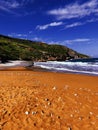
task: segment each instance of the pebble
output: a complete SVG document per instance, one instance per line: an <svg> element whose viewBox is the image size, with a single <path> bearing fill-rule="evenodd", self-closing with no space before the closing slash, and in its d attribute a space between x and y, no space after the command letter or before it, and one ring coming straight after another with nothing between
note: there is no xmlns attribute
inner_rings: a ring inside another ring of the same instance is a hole
<svg viewBox="0 0 98 130"><path fill-rule="evenodd" d="M51 105L51 102L48 102L48 105Z"/></svg>
<svg viewBox="0 0 98 130"><path fill-rule="evenodd" d="M79 120L82 120L83 118L84 117L79 117Z"/></svg>
<svg viewBox="0 0 98 130"><path fill-rule="evenodd" d="M37 113L38 112L33 111L32 114L33 115Z"/></svg>
<svg viewBox="0 0 98 130"><path fill-rule="evenodd" d="M73 117L73 114L71 114L70 117Z"/></svg>
<svg viewBox="0 0 98 130"><path fill-rule="evenodd" d="M24 113L27 115L30 113L27 111Z"/></svg>
<svg viewBox="0 0 98 130"><path fill-rule="evenodd" d="M50 113L51 118L53 115L53 113Z"/></svg>
<svg viewBox="0 0 98 130"><path fill-rule="evenodd" d="M77 92L76 94L75 92L74 96L78 96Z"/></svg>
<svg viewBox="0 0 98 130"><path fill-rule="evenodd" d="M56 87L54 85L53 90L56 90Z"/></svg>
<svg viewBox="0 0 98 130"><path fill-rule="evenodd" d="M58 119L60 119L60 116L57 116Z"/></svg>
<svg viewBox="0 0 98 130"><path fill-rule="evenodd" d="M93 112L89 112L90 115L93 115Z"/></svg>
<svg viewBox="0 0 98 130"><path fill-rule="evenodd" d="M42 109L41 114L44 115L44 111Z"/></svg>
<svg viewBox="0 0 98 130"><path fill-rule="evenodd" d="M37 100L38 100L38 97L34 98Z"/></svg>
<svg viewBox="0 0 98 130"><path fill-rule="evenodd" d="M45 98L45 101L49 101L49 99L47 98Z"/></svg>

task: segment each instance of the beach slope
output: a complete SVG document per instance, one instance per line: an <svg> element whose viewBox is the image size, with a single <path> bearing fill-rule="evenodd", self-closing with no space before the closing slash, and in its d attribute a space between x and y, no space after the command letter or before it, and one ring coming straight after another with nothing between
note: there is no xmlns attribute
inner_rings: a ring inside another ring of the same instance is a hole
<svg viewBox="0 0 98 130"><path fill-rule="evenodd" d="M17 69L17 67L15 68L9 69L1 71L0 72L0 130L98 130L98 76L91 76L75 74L68 74L52 72L33 71L22 67Z"/></svg>

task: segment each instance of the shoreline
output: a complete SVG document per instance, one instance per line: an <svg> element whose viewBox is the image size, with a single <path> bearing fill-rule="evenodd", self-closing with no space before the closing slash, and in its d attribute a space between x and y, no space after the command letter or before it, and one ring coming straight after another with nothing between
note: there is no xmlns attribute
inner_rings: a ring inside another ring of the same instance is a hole
<svg viewBox="0 0 98 130"><path fill-rule="evenodd" d="M18 66L14 66L6 67L1 69L1 65L0 67L0 71L31 71L44 72L49 72L53 73L51 72L55 73L66 74L73 74L77 75L90 76L98 77L98 75L85 73L73 72L68 71L70 72L67 71L65 72L63 71L59 71L47 69L35 66L30 67L26 66L28 67Z"/></svg>
<svg viewBox="0 0 98 130"><path fill-rule="evenodd" d="M69 65L69 70L66 65L68 64L64 63L65 64L65 68L64 69L62 64L60 65L62 66L56 67L54 63L56 62L52 63L54 64L54 68L53 65L51 68L51 63L49 68L48 63L46 66L46 68L39 65L37 66L36 62L37 63L39 64L40 63L42 62L37 62L27 61L18 60L14 61L9 61L9 62L4 64L0 64L0 70L7 70L13 68L24 67L30 70L37 71L41 71L45 72L43 71L52 72L63 73L67 74L65 73L76 74L87 75L94 76L98 76L98 71L97 66L95 69L93 65L90 65L87 63L84 64L83 62L80 66L78 65L82 62L80 62L76 64L73 64L77 62L73 62L71 63L72 67L70 66ZM45 65L47 63L47 62L46 61ZM95 66L97 64L96 62ZM79 66L80 68L80 69L78 68ZM84 65L87 64L86 66ZM86 69L81 69L84 68ZM50 62L52 62L51 60ZM43 62L41 63L45 63ZM60 62L62 63L64 62Z"/></svg>

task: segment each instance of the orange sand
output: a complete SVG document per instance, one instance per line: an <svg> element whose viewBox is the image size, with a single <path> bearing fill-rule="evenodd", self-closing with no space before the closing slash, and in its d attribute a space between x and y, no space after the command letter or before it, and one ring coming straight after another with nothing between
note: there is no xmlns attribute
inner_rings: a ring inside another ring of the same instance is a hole
<svg viewBox="0 0 98 130"><path fill-rule="evenodd" d="M32 71L21 68L18 70L15 68L4 71L0 71L0 130L98 130L98 77L96 76L90 76L75 74L66 74L51 72L46 72Z"/></svg>

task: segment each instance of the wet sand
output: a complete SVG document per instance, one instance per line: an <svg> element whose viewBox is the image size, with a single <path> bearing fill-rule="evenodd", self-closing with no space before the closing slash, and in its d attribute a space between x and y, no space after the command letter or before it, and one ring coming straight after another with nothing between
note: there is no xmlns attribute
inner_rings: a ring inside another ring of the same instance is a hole
<svg viewBox="0 0 98 130"><path fill-rule="evenodd" d="M9 69L1 71L0 72L0 130L98 130L98 76L91 76L75 74L68 74L52 72L39 71L34 69L34 71L21 67L19 68L14 68Z"/></svg>

